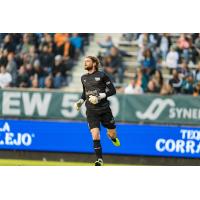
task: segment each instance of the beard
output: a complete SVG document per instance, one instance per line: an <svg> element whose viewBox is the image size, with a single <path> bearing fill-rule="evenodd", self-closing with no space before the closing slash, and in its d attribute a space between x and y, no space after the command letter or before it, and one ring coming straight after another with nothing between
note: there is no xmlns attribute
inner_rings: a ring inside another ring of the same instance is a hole
<svg viewBox="0 0 200 200"><path fill-rule="evenodd" d="M85 66L85 70L91 70L93 67L94 66Z"/></svg>

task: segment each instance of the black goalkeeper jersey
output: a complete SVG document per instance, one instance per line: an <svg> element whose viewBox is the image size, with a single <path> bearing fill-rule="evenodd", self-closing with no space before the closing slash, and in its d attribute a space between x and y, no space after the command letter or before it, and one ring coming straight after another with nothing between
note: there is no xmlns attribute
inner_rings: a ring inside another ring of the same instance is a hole
<svg viewBox="0 0 200 200"><path fill-rule="evenodd" d="M83 92L81 98L84 100L86 100L86 108L89 109L94 110L105 109L109 107L109 102L107 99L107 97L111 96L117 93L114 86L107 75L103 72L99 71L95 71L94 73L90 74L89 73L85 74L81 77L81 81L83 86ZM104 93L106 94L106 98L102 99L99 103L95 104L95 105L89 102L89 96L91 95L99 97L99 93Z"/></svg>

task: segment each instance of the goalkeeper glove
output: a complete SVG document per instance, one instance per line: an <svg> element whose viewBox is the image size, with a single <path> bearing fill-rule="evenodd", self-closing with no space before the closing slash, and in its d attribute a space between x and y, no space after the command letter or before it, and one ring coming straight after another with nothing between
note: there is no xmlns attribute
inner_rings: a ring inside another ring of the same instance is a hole
<svg viewBox="0 0 200 200"><path fill-rule="evenodd" d="M80 108L84 102L84 100L83 99L79 99L74 105L74 107L78 112L80 109Z"/></svg>
<svg viewBox="0 0 200 200"><path fill-rule="evenodd" d="M95 104L99 103L101 99L105 98L106 96L106 94L104 93L99 93L99 96L98 97L91 95L90 94L89 99L90 103Z"/></svg>

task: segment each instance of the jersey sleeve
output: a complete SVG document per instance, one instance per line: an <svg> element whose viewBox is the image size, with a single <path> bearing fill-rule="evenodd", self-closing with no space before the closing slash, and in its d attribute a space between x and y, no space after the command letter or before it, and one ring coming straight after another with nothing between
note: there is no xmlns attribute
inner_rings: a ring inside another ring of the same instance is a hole
<svg viewBox="0 0 200 200"><path fill-rule="evenodd" d="M81 98L82 99L85 101L86 100L85 89L84 85L83 84L82 78L81 77L82 86L83 88Z"/></svg>
<svg viewBox="0 0 200 200"><path fill-rule="evenodd" d="M113 84L108 76L104 73L103 79L106 85L106 89L105 94L106 92L106 97L112 96L112 95L116 94L116 90Z"/></svg>

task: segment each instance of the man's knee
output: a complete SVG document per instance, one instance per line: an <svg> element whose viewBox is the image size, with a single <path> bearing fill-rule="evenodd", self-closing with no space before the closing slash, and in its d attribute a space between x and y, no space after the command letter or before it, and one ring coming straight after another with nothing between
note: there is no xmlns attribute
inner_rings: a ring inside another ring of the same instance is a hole
<svg viewBox="0 0 200 200"><path fill-rule="evenodd" d="M93 140L100 140L100 137L99 128L94 128L90 130L92 135Z"/></svg>

